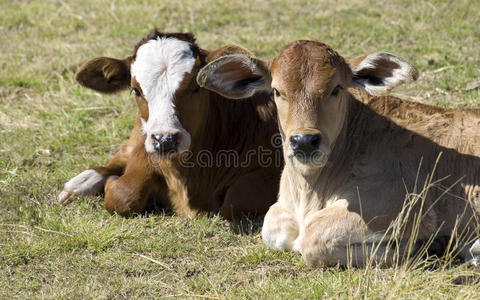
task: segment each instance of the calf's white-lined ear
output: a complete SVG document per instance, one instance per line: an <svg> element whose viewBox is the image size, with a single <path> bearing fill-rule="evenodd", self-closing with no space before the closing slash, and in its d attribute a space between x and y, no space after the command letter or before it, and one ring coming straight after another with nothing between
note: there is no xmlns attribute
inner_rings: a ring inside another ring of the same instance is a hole
<svg viewBox="0 0 480 300"><path fill-rule="evenodd" d="M400 85L414 81L418 78L418 71L414 66L404 59L398 56L383 52L377 52L372 54L354 59L347 60L353 73L353 85L363 89L370 94L375 96L384 95L391 91L394 88Z"/></svg>
<svg viewBox="0 0 480 300"><path fill-rule="evenodd" d="M75 75L75 80L81 84L81 85L99 92L106 93L115 93L130 86L130 81L131 77L130 73L131 57L122 60L106 57L98 57L87 62L82 65Z"/></svg>
<svg viewBox="0 0 480 300"><path fill-rule="evenodd" d="M204 87L230 99L240 99L250 97L259 92L265 91L269 92L271 89L271 77L266 63L258 59L241 54L234 54L220 57L208 64L200 70L197 76L197 83L202 87Z"/></svg>

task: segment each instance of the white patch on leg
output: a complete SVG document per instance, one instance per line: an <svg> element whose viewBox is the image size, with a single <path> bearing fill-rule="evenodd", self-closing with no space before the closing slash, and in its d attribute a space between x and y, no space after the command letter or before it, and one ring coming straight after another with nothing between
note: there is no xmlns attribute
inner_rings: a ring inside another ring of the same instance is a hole
<svg viewBox="0 0 480 300"><path fill-rule="evenodd" d="M68 181L64 186L64 190L62 192L58 197L59 202L65 202L70 195L74 193L85 195L93 195L100 192L103 188L106 178L94 170L90 169L84 171Z"/></svg>
<svg viewBox="0 0 480 300"><path fill-rule="evenodd" d="M469 250L470 254L474 257L480 257L480 239L477 239L470 248Z"/></svg>
<svg viewBox="0 0 480 300"><path fill-rule="evenodd" d="M264 242L267 246L268 247L277 250L284 250L288 251L292 249L292 241L291 237L281 233L276 234L266 229L265 225L262 229L262 237Z"/></svg>
<svg viewBox="0 0 480 300"><path fill-rule="evenodd" d="M262 234L262 237L265 244L270 248L277 250L289 250L292 248L291 243L292 245L291 241L289 241L288 237L280 235L281 236L274 236L266 234Z"/></svg>
<svg viewBox="0 0 480 300"><path fill-rule="evenodd" d="M470 248L464 250L462 253L463 258L467 265L478 265L480 262L480 239L477 239Z"/></svg>
<svg viewBox="0 0 480 300"><path fill-rule="evenodd" d="M302 236L300 233L299 235L295 240L293 243L293 248L292 246L293 251L300 253L301 253L300 241L300 237Z"/></svg>

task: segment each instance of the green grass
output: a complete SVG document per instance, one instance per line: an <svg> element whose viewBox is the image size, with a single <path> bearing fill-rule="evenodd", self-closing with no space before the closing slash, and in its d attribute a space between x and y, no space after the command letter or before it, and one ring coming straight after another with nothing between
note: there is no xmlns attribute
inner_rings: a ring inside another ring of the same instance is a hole
<svg viewBox="0 0 480 300"><path fill-rule="evenodd" d="M468 0L448 1L366 1L354 0L322 1L220 1L137 1L129 0L107 1L94 0L74 1L47 0L29 1L0 1L0 217L0 298L188 298L435 298L480 298L480 284L457 285L454 279L466 275L479 275L479 271L462 266L431 271L403 267L384 269L317 269L306 266L297 254L272 251L264 247L257 229L250 234L240 234L227 222L217 217L190 219L159 215L126 219L110 216L103 208L101 198L78 198L66 207L57 205L55 199L66 180L90 166L104 164L129 135L136 111L136 104L127 92L112 96L104 96L80 87L73 79L74 72L80 63L97 56L125 57L131 53L134 44L154 26L165 31L194 31L201 48L214 49L229 42L243 45L264 59L271 58L288 42L298 39L315 39L331 45L345 56L353 57L377 51L386 51L401 55L417 66L421 73L420 80L394 92L402 98L447 107L480 107L479 89L467 90L466 86L480 78L480 29L480 2Z"/></svg>

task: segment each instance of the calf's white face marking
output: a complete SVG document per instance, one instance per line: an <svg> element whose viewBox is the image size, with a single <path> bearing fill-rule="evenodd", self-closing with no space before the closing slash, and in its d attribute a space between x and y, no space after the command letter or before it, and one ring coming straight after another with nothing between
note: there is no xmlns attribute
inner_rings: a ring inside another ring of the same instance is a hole
<svg viewBox="0 0 480 300"><path fill-rule="evenodd" d="M182 81L185 74L191 72L195 64L195 58L188 42L172 38L159 38L149 41L138 48L135 61L131 66L131 76L135 78L140 85L144 96L148 104L149 114L148 121L142 120L142 127L143 131L146 135L145 147L147 152L151 153L155 152L151 138L151 134L160 134L165 135L179 133L180 137L178 151L181 152L189 149L191 141L191 136L182 126L176 113L174 101L174 96Z"/></svg>

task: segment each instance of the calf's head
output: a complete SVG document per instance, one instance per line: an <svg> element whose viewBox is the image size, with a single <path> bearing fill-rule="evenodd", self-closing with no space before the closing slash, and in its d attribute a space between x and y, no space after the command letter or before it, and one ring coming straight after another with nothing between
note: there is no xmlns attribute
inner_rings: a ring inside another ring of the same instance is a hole
<svg viewBox="0 0 480 300"><path fill-rule="evenodd" d="M146 136L145 143L145 148L148 153L164 154L181 152L189 149L191 142L191 136L199 129L203 110L202 100L207 91L200 89L195 80L196 72L205 64L206 52L196 46L193 35L188 33L163 34L154 29L150 34L139 42L136 46L133 55L123 59L117 59L102 57L94 59L84 64L76 74L76 80L83 85L94 90L106 93L113 93L129 87L136 98L142 118L142 130Z"/></svg>
<svg viewBox="0 0 480 300"><path fill-rule="evenodd" d="M330 47L322 43L311 41L296 41L283 48L277 56L267 63L244 55L232 55L221 57L211 62L200 71L197 77L199 84L228 98L237 99L248 97L259 91L271 91L277 107L285 154L286 158L297 167L307 171L316 168L324 166L344 125L348 110L351 95L348 90L349 86L363 89L372 95L382 95L399 85L416 79L419 73L411 64L399 57L387 53L379 52L351 60L345 59Z"/></svg>

